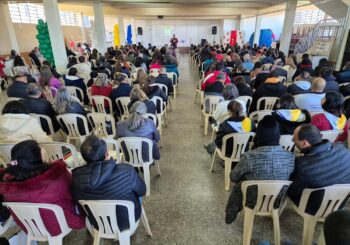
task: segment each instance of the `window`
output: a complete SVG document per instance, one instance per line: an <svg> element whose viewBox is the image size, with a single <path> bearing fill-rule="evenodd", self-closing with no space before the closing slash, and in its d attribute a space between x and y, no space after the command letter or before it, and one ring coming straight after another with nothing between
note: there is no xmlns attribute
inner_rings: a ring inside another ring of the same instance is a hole
<svg viewBox="0 0 350 245"><path fill-rule="evenodd" d="M319 10L304 10L306 11L301 11L296 13L295 17L294 24L315 24L324 19L325 18L325 14L323 11Z"/></svg>
<svg viewBox="0 0 350 245"><path fill-rule="evenodd" d="M38 20L39 19L43 19L45 21L46 20L43 5L39 4L25 3L12 3L8 4L12 22L17 23L26 23L37 24ZM79 20L80 16L79 13L73 12L60 11L61 26L62 25L74 26L78 26L80 25L80 21Z"/></svg>
<svg viewBox="0 0 350 245"><path fill-rule="evenodd" d="M31 23L36 24L39 18L45 20L45 17L44 10L43 6L38 4L24 3L11 3L13 4L8 4L12 22L19 23Z"/></svg>
<svg viewBox="0 0 350 245"><path fill-rule="evenodd" d="M60 11L60 15L61 23L62 25L73 26L79 26L79 14L75 12L72 12Z"/></svg>

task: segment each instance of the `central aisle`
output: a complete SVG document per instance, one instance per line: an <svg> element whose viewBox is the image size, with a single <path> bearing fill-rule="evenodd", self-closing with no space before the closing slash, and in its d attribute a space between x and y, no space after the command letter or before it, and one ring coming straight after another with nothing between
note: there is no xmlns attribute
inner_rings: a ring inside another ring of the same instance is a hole
<svg viewBox="0 0 350 245"><path fill-rule="evenodd" d="M203 129L200 125L200 104L194 104L194 99L198 78L197 74L192 74L192 67L189 63L188 55L182 55L179 62L180 80L180 96L173 102L173 111L168 113L168 127L163 129L164 148L161 149L161 156L160 165L162 173L162 177L157 177L154 167L151 168L151 197L144 198L143 202L154 237L150 238L146 236L145 229L141 223L136 233L131 240L131 244L209 244L223 244L238 245L242 243L243 223L243 216L239 215L236 221L231 225L225 225L225 208L229 194L224 189L224 183L223 178L224 170L218 163L214 167L215 172L209 173L211 159L204 149L203 144L210 141L211 130L206 138L203 133ZM298 244L302 234L302 225L293 212L286 210L281 217L281 223L282 241L287 240ZM273 240L273 227L271 219L258 217L255 221L251 245L263 240ZM78 236L72 234L68 236L65 244L91 244L91 240L86 231L81 231ZM115 242L104 240L105 244L115 244Z"/></svg>

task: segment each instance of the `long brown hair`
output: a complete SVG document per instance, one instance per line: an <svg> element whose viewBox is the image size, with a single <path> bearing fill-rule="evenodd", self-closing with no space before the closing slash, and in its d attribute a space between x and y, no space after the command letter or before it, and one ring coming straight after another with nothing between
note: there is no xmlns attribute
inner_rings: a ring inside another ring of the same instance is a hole
<svg viewBox="0 0 350 245"><path fill-rule="evenodd" d="M50 80L52 77L53 76L51 70L49 66L43 65L42 67L41 65L40 72L40 86L43 87L49 86L50 88Z"/></svg>

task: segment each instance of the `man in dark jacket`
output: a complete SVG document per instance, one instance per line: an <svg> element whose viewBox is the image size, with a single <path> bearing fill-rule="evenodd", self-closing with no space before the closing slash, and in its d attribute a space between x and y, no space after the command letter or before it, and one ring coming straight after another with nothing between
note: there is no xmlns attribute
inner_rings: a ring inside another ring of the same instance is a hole
<svg viewBox="0 0 350 245"><path fill-rule="evenodd" d="M113 111L115 111L117 116L121 116L121 114L116 104L116 102L115 100L120 97L129 97L132 89L132 87L127 81L125 76L121 74L118 74L116 79L119 84L119 86L118 87L113 89L110 96L112 101L113 107Z"/></svg>
<svg viewBox="0 0 350 245"><path fill-rule="evenodd" d="M22 73L19 73L19 74L15 76L15 80L7 89L7 96L10 97L26 98L27 97L27 93L26 89L27 89L28 82L26 74Z"/></svg>
<svg viewBox="0 0 350 245"><path fill-rule="evenodd" d="M325 93L332 92L330 91L338 92L339 90L339 86L338 82L335 81L335 77L333 75L333 69L331 66L327 66L320 69L320 77L322 77L326 82L326 86L324 90Z"/></svg>
<svg viewBox="0 0 350 245"><path fill-rule="evenodd" d="M25 105L28 110L29 113L32 113L44 115L50 117L53 125L54 131L57 132L60 128L58 121L57 121L55 113L52 106L49 101L41 99L41 93L42 95L41 89L38 84L34 83L30 83L27 87L27 91L28 97L20 101ZM46 133L50 133L50 131L47 122L41 122L43 129Z"/></svg>
<svg viewBox="0 0 350 245"><path fill-rule="evenodd" d="M208 84L205 88L204 93L205 91L205 95L217 95L222 96L223 91L224 87L224 85L226 78L226 74L223 72L219 72L214 83L210 84Z"/></svg>
<svg viewBox="0 0 350 245"><path fill-rule="evenodd" d="M173 92L173 84L172 79L168 78L167 74L166 73L166 69L167 68L163 67L160 69L159 76L155 79L155 83L157 83L162 84L167 86L168 90L168 94L172 94Z"/></svg>
<svg viewBox="0 0 350 245"><path fill-rule="evenodd" d="M38 68L42 67L41 66L41 63L36 54L36 51L34 50L32 50L29 54L28 56L32 59L34 63L37 67Z"/></svg>
<svg viewBox="0 0 350 245"><path fill-rule="evenodd" d="M322 140L322 135L318 128L310 124L305 124L300 126L294 131L293 140L298 149L305 155L296 158L295 163L295 170L291 177L293 182L288 191L288 195L295 204L299 205L300 200L302 193L305 188L319 188L336 184L343 184L350 183L350 151L345 148L342 144L333 144L327 140ZM314 197L315 202L311 204L310 210L316 210L319 204L318 201L322 200L323 192L321 193L317 193L318 197Z"/></svg>
<svg viewBox="0 0 350 245"><path fill-rule="evenodd" d="M279 76L282 76L286 78L287 80L288 74L287 70L283 69L283 62L280 60L276 62L276 64L272 70L276 72Z"/></svg>
<svg viewBox="0 0 350 245"><path fill-rule="evenodd" d="M255 92L253 96L252 104L249 111L253 112L257 110L262 110L262 108L257 108L257 102L260 98L265 97L280 97L287 92L287 88L282 84L277 73L275 71L271 71L269 77L265 82L265 83L260 86Z"/></svg>
<svg viewBox="0 0 350 245"><path fill-rule="evenodd" d="M93 135L87 137L80 148L83 159L87 162L87 164L72 170L73 186L73 196L76 201L81 200L125 200L133 202L135 206L135 221L139 220L142 210L140 199L146 192L146 187L144 182L132 166L127 164L121 163L116 164L116 160L108 160L108 156L107 145L105 141ZM116 206L119 229L122 231L129 228L128 215L126 208ZM89 217L90 222L94 227L98 227L94 217Z"/></svg>
<svg viewBox="0 0 350 245"><path fill-rule="evenodd" d="M339 72L336 76L336 78L337 82L341 84L342 83L350 82L350 61L348 61L343 68L343 71Z"/></svg>

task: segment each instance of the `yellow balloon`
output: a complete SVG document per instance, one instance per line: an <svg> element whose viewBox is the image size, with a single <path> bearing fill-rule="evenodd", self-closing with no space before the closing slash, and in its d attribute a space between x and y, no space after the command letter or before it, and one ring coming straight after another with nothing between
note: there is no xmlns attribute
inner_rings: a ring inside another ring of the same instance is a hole
<svg viewBox="0 0 350 245"><path fill-rule="evenodd" d="M120 38L119 29L119 25L117 24L115 25L114 26L114 45L119 47L120 45Z"/></svg>

